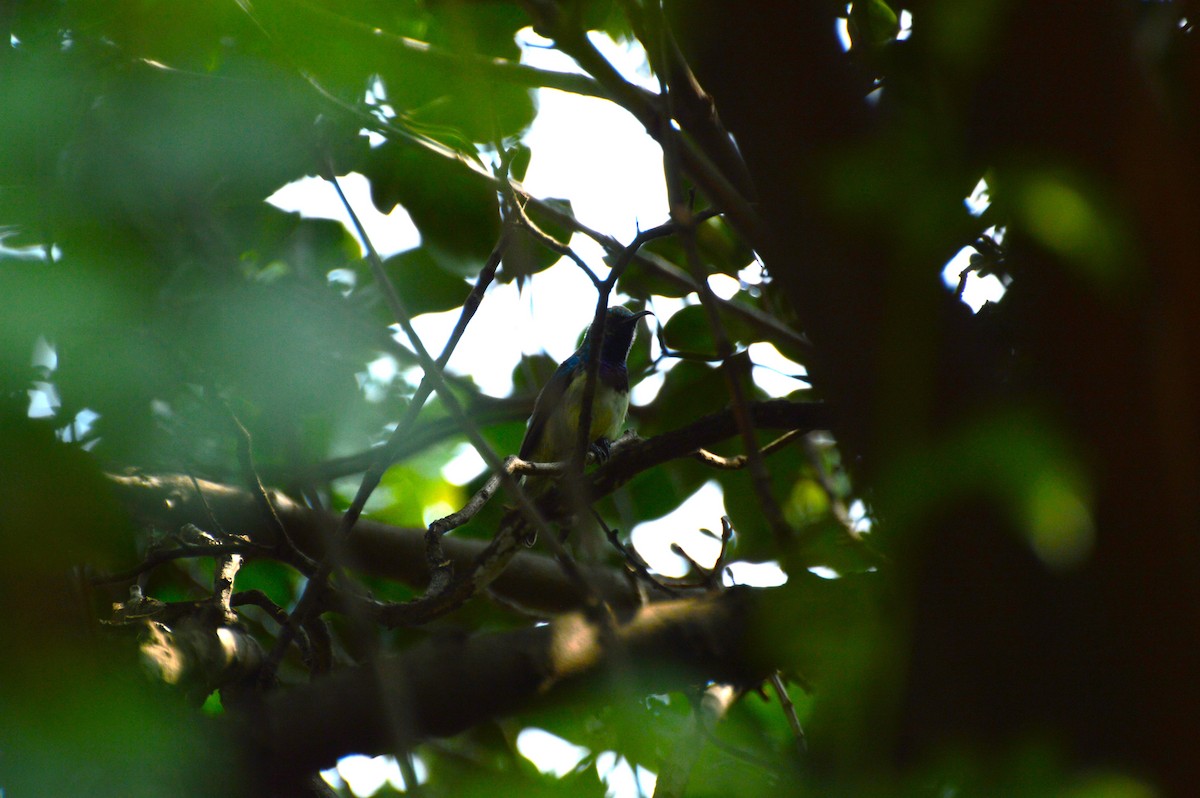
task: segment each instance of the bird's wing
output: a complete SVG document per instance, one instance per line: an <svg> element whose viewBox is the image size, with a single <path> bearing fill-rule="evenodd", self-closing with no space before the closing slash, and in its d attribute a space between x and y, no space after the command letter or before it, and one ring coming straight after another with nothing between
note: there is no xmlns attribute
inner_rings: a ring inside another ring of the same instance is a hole
<svg viewBox="0 0 1200 798"><path fill-rule="evenodd" d="M552 376L542 389L535 401L535 406L518 455L523 460L527 460L540 444L550 417L559 407L572 377L573 372L579 367L581 360L577 352L561 363Z"/></svg>

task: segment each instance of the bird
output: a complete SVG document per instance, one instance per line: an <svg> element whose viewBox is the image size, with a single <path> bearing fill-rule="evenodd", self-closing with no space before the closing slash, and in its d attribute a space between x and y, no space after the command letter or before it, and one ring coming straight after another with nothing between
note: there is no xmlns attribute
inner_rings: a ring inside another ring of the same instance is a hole
<svg viewBox="0 0 1200 798"><path fill-rule="evenodd" d="M561 462L571 459L579 439L579 427L594 332L589 328L580 347L560 364L537 397L518 456L528 462ZM612 442L621 432L629 406L629 383L627 359L632 347L638 320L653 313L645 310L634 312L620 305L607 309L603 327L588 437L589 450L600 460L607 460ZM528 492L535 497L546 491L550 480L526 477L524 484Z"/></svg>
<svg viewBox="0 0 1200 798"><path fill-rule="evenodd" d="M539 393L518 456L523 460L537 462L554 462L568 460L577 446L580 417L593 338L590 327L581 346L558 366L555 372ZM629 383L626 360L632 347L638 320L652 313L648 311L633 312L622 306L614 306L607 310L600 349L588 444L602 458L607 455L611 442L620 432L626 416L629 402Z"/></svg>

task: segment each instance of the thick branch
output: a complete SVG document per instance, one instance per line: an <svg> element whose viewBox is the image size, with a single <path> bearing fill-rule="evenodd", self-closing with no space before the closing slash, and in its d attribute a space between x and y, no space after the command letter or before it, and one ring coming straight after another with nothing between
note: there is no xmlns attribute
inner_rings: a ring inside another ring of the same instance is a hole
<svg viewBox="0 0 1200 798"><path fill-rule="evenodd" d="M430 578L425 555L424 529L395 527L368 519L360 519L345 547L345 566L423 589ZM206 512L188 476L162 475L112 476L112 480L123 503L140 522L170 530L192 522L205 523ZM523 606L551 613L567 611L579 605L578 591L563 576L558 565L545 557L521 551L490 587L500 595ZM239 488L198 479L209 506L227 529L237 529L265 547L274 545L271 530L264 525L249 493ZM278 491L269 492L280 519L299 548L314 557L322 555L327 541L338 529L340 514L306 508ZM610 568L589 567L589 577L611 605L629 608L639 603L637 593L623 574ZM445 553L457 572L465 572L487 545L487 541L449 536L443 542Z"/></svg>
<svg viewBox="0 0 1200 798"><path fill-rule="evenodd" d="M266 779L287 778L332 765L338 757L355 752L373 754L407 748L427 738L453 735L488 719L545 702L562 703L619 667L621 684L631 690L662 692L709 680L746 685L765 679L771 671L758 662L747 642L756 595L744 588L717 596L649 605L603 638L599 629L579 614L563 616L545 626L462 638L429 640L396 657L380 660L370 666L344 670L327 678L270 696L244 726L253 762L264 764Z"/></svg>

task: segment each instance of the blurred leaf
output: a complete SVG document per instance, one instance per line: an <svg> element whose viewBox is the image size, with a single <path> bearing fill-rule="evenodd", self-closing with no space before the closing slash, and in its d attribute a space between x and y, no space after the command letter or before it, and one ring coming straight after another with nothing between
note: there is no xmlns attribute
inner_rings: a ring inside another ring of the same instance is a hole
<svg viewBox="0 0 1200 798"><path fill-rule="evenodd" d="M333 418L360 395L356 375L377 355L380 330L365 323L353 304L323 281L290 278L269 284L246 282L210 287L186 306L178 319L172 320L172 332L190 354L189 369L200 369L220 386L231 390L241 401L234 410L253 434L259 461L264 465L299 457L320 458L325 449L302 450L305 441L327 442L333 426L307 423L315 416Z"/></svg>
<svg viewBox="0 0 1200 798"><path fill-rule="evenodd" d="M652 404L640 413L639 432L645 437L669 431L709 413L725 407L728 403L728 389L724 378L718 370L707 365L691 361L679 361L666 375L663 387Z"/></svg>
<svg viewBox="0 0 1200 798"><path fill-rule="evenodd" d="M425 514L428 509L440 505L448 508L437 513L442 516L460 508L467 498L465 491L436 476L429 476L404 465L393 465L385 474L382 481L368 504L367 516L396 526L421 528L426 525Z"/></svg>
<svg viewBox="0 0 1200 798"><path fill-rule="evenodd" d="M532 150L523 142L519 142L513 147L515 153L509 166L509 177L515 181L523 181L531 162L532 154Z"/></svg>
<svg viewBox="0 0 1200 798"><path fill-rule="evenodd" d="M1085 284L1104 291L1112 291L1128 283L1132 273L1132 245L1121 216L1115 213L1101 188L1065 171L1039 170L1020 175L1011 190L1007 186L1000 190L1001 203L1014 202L1013 208L1022 230L1063 260Z"/></svg>
<svg viewBox="0 0 1200 798"><path fill-rule="evenodd" d="M425 39L432 45L461 59L457 61L423 58L419 52L397 57L399 48L392 48L380 73L387 88L389 100L413 123L441 126L455 130L468 142L490 143L517 136L532 122L535 110L532 91L509 81L498 79L475 58L482 56L519 61L520 53L515 41L515 32L528 23L527 15L519 6L505 2L475 3L432 3L426 7L431 13Z"/></svg>
<svg viewBox="0 0 1200 798"><path fill-rule="evenodd" d="M696 355L704 357L714 357L718 354L716 341L707 311L702 305L696 304L683 308L671 317L663 328L664 336L668 347L685 355ZM760 339L759 333L746 319L725 309L718 312L718 317L726 338L732 347L743 346ZM753 299L739 295L736 300L753 306Z"/></svg>
<svg viewBox="0 0 1200 798"><path fill-rule="evenodd" d="M1023 533L1032 551L1050 568L1070 571L1083 565L1092 555L1095 542L1092 489L1088 474L1059 429L1035 412L1024 409L1007 409L971 419L935 446L909 453L888 475L886 504L893 508L887 529L890 535L968 497L986 495L1007 510L1013 528ZM941 479L931 479L931 473L947 475Z"/></svg>
<svg viewBox="0 0 1200 798"><path fill-rule="evenodd" d="M733 276L754 260L753 250L744 243L720 216L707 219L696 227L696 241L697 253L706 274L720 273ZM682 242L678 236L670 236L649 241L642 249L656 254L684 271L689 271L687 255ZM673 295L654 291L662 295Z"/></svg>
<svg viewBox="0 0 1200 798"><path fill-rule="evenodd" d="M528 16L518 3L510 2L466 3L435 0L426 4L431 16L429 42L459 53L480 53L499 58L514 59L520 58L520 50L515 41L516 32L528 24Z"/></svg>
<svg viewBox="0 0 1200 798"><path fill-rule="evenodd" d="M0 524L7 553L0 565L0 643L7 653L0 663L0 699L6 719L0 726L0 747L4 752L4 789L26 794L86 794L100 796L157 796L169 791L188 796L229 789L230 785L217 786L218 774L203 775L214 742L177 700L166 700L147 685L125 640L92 633L90 613L109 610L94 605L76 568L85 562L100 570L114 569L131 558L129 521L115 501L107 479L91 456L57 441L51 428L2 402L0 418ZM69 768L64 766L63 751L72 751ZM179 751L191 751L182 761Z"/></svg>
<svg viewBox="0 0 1200 798"><path fill-rule="evenodd" d="M520 444L524 437L526 429L527 420L520 420L497 425L488 426L484 434L498 452L508 452L515 453L520 449Z"/></svg>
<svg viewBox="0 0 1200 798"><path fill-rule="evenodd" d="M627 517L626 527L631 528L634 524L663 517L673 511L711 477L711 473L697 462L686 460L676 460L639 474L621 489L619 498L605 499L605 507L611 517Z"/></svg>
<svg viewBox="0 0 1200 798"><path fill-rule="evenodd" d="M637 299L648 299L653 296L679 298L694 293L694 288L690 287L690 283L682 284L662 276L656 272L636 261L622 275L619 283L621 291Z"/></svg>
<svg viewBox="0 0 1200 798"><path fill-rule="evenodd" d="M217 75L197 75L139 65L113 77L103 103L96 105L87 121L88 135L77 138L64 156L60 174L73 185L75 201L117 217L126 216L141 220L184 216L200 201L236 202L259 199L280 186L315 170L313 139L318 111L312 91L295 77L248 60L230 64Z"/></svg>
<svg viewBox="0 0 1200 798"><path fill-rule="evenodd" d="M936 12L929 14L927 20L923 19L921 25L926 26L932 47L944 65L951 65L960 72L974 68L985 62L993 39L1001 33L1005 14L1011 9L1012 4L1007 0L978 0L973 3L939 2L936 6Z"/></svg>
<svg viewBox="0 0 1200 798"><path fill-rule="evenodd" d="M5 56L0 61L0 97L4 98L5 111L0 117L0 182L6 189L17 184L26 189L14 193L12 207L5 201L3 210L21 210L23 205L39 205L45 187L35 188L39 183L51 179L62 151L80 124L75 109L87 99L88 84L96 65L85 54L77 52L65 53L42 50L18 50L6 48Z"/></svg>
<svg viewBox="0 0 1200 798"><path fill-rule="evenodd" d="M543 354L525 355L513 370L514 393L518 395L524 394L532 397L536 396L556 371L558 364L547 355Z"/></svg>
<svg viewBox="0 0 1200 798"><path fill-rule="evenodd" d="M97 37L104 37L125 52L182 70L201 73L219 72L233 53L222 41L238 40L243 46L262 41L254 25L254 19L238 6L194 0L148 0L140 3L74 2L65 4L63 27L86 31Z"/></svg>
<svg viewBox="0 0 1200 798"><path fill-rule="evenodd" d="M892 41L899 31L899 19L895 11L883 0L856 0L850 7L849 28L852 44L858 46L877 47Z"/></svg>

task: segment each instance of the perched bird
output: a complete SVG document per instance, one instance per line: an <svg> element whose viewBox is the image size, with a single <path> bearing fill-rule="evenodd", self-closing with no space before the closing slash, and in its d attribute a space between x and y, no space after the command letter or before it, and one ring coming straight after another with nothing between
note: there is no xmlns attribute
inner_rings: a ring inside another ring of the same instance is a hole
<svg viewBox="0 0 1200 798"><path fill-rule="evenodd" d="M580 348L559 365L554 374L538 395L519 454L520 459L536 462L564 461L570 458L577 443L586 379L593 337L590 328ZM607 310L600 349L588 442L591 448L602 458L607 456L612 439L618 436L624 423L629 403L629 384L626 361L632 346L638 320L651 313L647 311L633 312L621 306L614 306Z"/></svg>
<svg viewBox="0 0 1200 798"><path fill-rule="evenodd" d="M538 395L519 454L522 460L537 462L558 462L570 459L578 442L579 427L593 336L590 328L580 348L562 362ZM607 458L611 441L619 435L625 420L629 402L629 382L626 361L632 346L638 320L652 313L648 311L632 312L620 305L607 310L599 352L588 439L589 447L601 460ZM525 488L533 496L541 495L551 483L550 478L529 476L524 479ZM532 546L536 535L528 532L523 541Z"/></svg>

